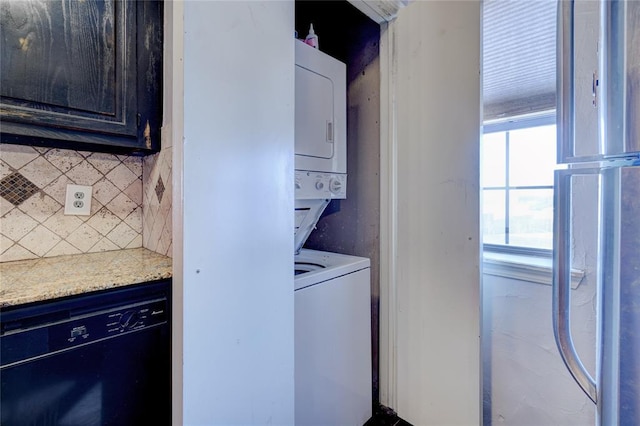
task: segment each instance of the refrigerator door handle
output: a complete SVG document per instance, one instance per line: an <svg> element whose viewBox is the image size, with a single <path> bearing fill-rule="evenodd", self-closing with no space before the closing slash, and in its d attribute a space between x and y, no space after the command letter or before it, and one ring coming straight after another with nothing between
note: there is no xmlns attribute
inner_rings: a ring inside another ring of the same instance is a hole
<svg viewBox="0 0 640 426"><path fill-rule="evenodd" d="M557 74L556 89L558 94L557 113L557 126L558 140L557 157L558 163L568 163L574 156L574 129L575 123L574 100L574 62L573 58L574 52L573 36L574 32L574 0L568 1L558 1L557 26Z"/></svg>
<svg viewBox="0 0 640 426"><path fill-rule="evenodd" d="M571 174L571 170L557 170L555 174L554 217L553 284L553 303L552 318L555 339L557 347L566 366L576 381L582 389L593 402L597 404L597 389L595 381L585 368L576 351L571 334L570 317L571 253Z"/></svg>

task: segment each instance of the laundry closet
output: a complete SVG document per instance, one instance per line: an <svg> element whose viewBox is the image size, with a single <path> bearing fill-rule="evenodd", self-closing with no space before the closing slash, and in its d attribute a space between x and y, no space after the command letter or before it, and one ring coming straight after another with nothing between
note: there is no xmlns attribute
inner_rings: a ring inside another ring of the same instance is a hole
<svg viewBox="0 0 640 426"><path fill-rule="evenodd" d="M311 23L318 38L319 50L346 64L346 89L347 191L346 198L331 200L303 247L310 249L339 253L369 258L371 267L372 358L373 400L378 400L378 334L379 290L380 173L380 65L379 58L380 26L346 1L295 1L295 28L299 38L305 39Z"/></svg>
<svg viewBox="0 0 640 426"><path fill-rule="evenodd" d="M347 198L330 204L305 246L310 248L370 258L373 349L373 401L378 387L380 400L412 424L473 424L479 417L478 283L479 279L478 175L480 2L414 2L402 9L378 36L379 26L345 2L283 2L168 2L167 46L169 59L167 100L170 108L164 128L173 144L174 311L174 422L188 424L294 424L294 278L293 274L294 184L294 60L293 29L304 38L312 21L319 40L319 48L347 64ZM378 312L383 312L380 351L377 338ZM383 293L379 298L379 266L383 266ZM380 36L384 60L378 60ZM415 84L417 80L439 84Z"/></svg>

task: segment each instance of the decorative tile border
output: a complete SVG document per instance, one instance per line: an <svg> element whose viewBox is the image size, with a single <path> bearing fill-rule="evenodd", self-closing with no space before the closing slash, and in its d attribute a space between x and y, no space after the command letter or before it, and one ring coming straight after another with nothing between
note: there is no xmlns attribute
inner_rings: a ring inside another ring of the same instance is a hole
<svg viewBox="0 0 640 426"><path fill-rule="evenodd" d="M148 249L168 256L172 256L172 193L171 189L172 175L172 146L162 148L160 152L152 156L145 157L143 164L143 186L144 190L143 199L143 246Z"/></svg>

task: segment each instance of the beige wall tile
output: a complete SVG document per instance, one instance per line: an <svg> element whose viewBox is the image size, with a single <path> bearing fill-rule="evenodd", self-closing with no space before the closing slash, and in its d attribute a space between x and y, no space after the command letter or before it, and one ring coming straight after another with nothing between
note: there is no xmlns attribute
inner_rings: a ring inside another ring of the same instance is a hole
<svg viewBox="0 0 640 426"><path fill-rule="evenodd" d="M87 224L82 224L66 238L67 241L83 253L87 253L91 248L94 245L99 241L101 237L100 233Z"/></svg>
<svg viewBox="0 0 640 426"><path fill-rule="evenodd" d="M123 193L127 195L134 202L139 205L142 204L142 200L143 186L141 179L137 179L131 183L128 187L123 190Z"/></svg>
<svg viewBox="0 0 640 426"><path fill-rule="evenodd" d="M118 187L121 191L125 189L139 177L131 171L127 166L121 163L106 175L106 176L114 185Z"/></svg>
<svg viewBox="0 0 640 426"><path fill-rule="evenodd" d="M14 243L13 240L10 239L1 234L0 235L0 254L4 252L10 248Z"/></svg>
<svg viewBox="0 0 640 426"><path fill-rule="evenodd" d="M101 234L102 236L106 236L110 232L121 222L121 219L119 218L105 207L103 207L94 215L89 218L86 223Z"/></svg>
<svg viewBox="0 0 640 426"><path fill-rule="evenodd" d="M30 252L17 244L14 245L0 255L0 262L5 262L19 260L30 259L34 259L39 257L35 254Z"/></svg>
<svg viewBox="0 0 640 426"><path fill-rule="evenodd" d="M120 248L126 248L131 241L139 234L135 231L129 226L123 222L122 222L112 230L106 237Z"/></svg>
<svg viewBox="0 0 640 426"><path fill-rule="evenodd" d="M98 252L116 250L120 249L120 247L115 244L106 237L104 237L93 246L93 247L88 251L93 253Z"/></svg>
<svg viewBox="0 0 640 426"><path fill-rule="evenodd" d="M44 257L46 253L52 249L55 245L61 241L60 237L52 232L42 225L39 225L21 239L18 243L22 246L39 257Z"/></svg>
<svg viewBox="0 0 640 426"><path fill-rule="evenodd" d="M13 204L1 197L0 198L0 217L2 217L8 213L16 207ZM0 224L0 232L2 227L1 222Z"/></svg>
<svg viewBox="0 0 640 426"><path fill-rule="evenodd" d="M101 153L94 153L87 157L87 161L104 175L108 174L112 170L122 162L117 156L111 154Z"/></svg>
<svg viewBox="0 0 640 426"><path fill-rule="evenodd" d="M140 205L137 204L126 195L122 192L111 201L111 202L106 205L108 209L122 220L123 220L133 212Z"/></svg>
<svg viewBox="0 0 640 426"><path fill-rule="evenodd" d="M39 156L39 153L31 147L19 145L7 145L3 144L0 148L0 159L2 160L12 167L17 170L33 160Z"/></svg>
<svg viewBox="0 0 640 426"><path fill-rule="evenodd" d="M142 159L139 157L129 156L125 156L122 160L123 164L124 164L137 176L141 176L142 173L143 163Z"/></svg>
<svg viewBox="0 0 640 426"><path fill-rule="evenodd" d="M127 246L126 248L136 248L143 247L143 244L142 235L138 234Z"/></svg>
<svg viewBox="0 0 640 426"><path fill-rule="evenodd" d="M171 221L166 219L171 215L171 149L166 149L155 155L140 157L80 151L0 144L0 179L16 171L41 189L17 207L0 196L0 261L6 261L129 248L144 246L153 250L159 249L164 253L171 248ZM87 216L64 216L64 205L67 184L93 185L93 192L91 214ZM159 204L156 192L156 184L161 176L164 184L163 202Z"/></svg>
<svg viewBox="0 0 640 426"><path fill-rule="evenodd" d="M74 167L68 172L66 174L75 184L82 185L92 185L96 183L103 176L96 168L91 165L88 161L84 160Z"/></svg>
<svg viewBox="0 0 640 426"><path fill-rule="evenodd" d="M142 222L143 222L142 217L142 207L137 207L131 214L124 219L124 222L137 232L141 234L143 229Z"/></svg>
<svg viewBox="0 0 640 426"><path fill-rule="evenodd" d="M9 165L3 161L0 161L0 179L1 179L11 174L13 172L12 171Z"/></svg>
<svg viewBox="0 0 640 426"><path fill-rule="evenodd" d="M93 185L93 197L99 201L104 205L108 204L112 200L120 193L119 189L105 177L101 179Z"/></svg>
<svg viewBox="0 0 640 426"><path fill-rule="evenodd" d="M23 213L18 209L14 209L2 216L0 226L0 232L5 236L9 238L15 242L18 241L38 225L38 222Z"/></svg>
<svg viewBox="0 0 640 426"><path fill-rule="evenodd" d="M66 238L79 227L84 223L80 220L78 216L70 215L65 215L61 212L57 212L59 213L51 217L44 222L44 225L53 232L60 236L64 239Z"/></svg>
<svg viewBox="0 0 640 426"><path fill-rule="evenodd" d="M41 155L21 168L19 169L20 173L40 188L42 188L49 184L62 175L61 171L43 157Z"/></svg>
<svg viewBox="0 0 640 426"><path fill-rule="evenodd" d="M66 173L85 159L80 154L75 151L55 149L51 149L44 154L44 158L46 159L60 170L61 172Z"/></svg>
<svg viewBox="0 0 640 426"><path fill-rule="evenodd" d="M45 221L62 208L63 206L51 197L43 192L35 194L21 204L18 208L23 212L27 214L32 218L41 223Z"/></svg>
<svg viewBox="0 0 640 426"><path fill-rule="evenodd" d="M62 205L64 205L66 196L66 188L68 184L73 184L74 182L69 179L66 175L62 175L44 188L44 192L53 198Z"/></svg>
<svg viewBox="0 0 640 426"><path fill-rule="evenodd" d="M56 246L47 253L47 257L51 257L65 255L79 254L82 252L67 242L62 239Z"/></svg>

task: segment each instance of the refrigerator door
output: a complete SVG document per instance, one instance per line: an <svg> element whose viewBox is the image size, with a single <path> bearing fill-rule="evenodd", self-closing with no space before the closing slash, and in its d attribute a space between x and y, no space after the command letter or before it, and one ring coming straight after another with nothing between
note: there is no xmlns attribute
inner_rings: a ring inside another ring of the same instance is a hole
<svg viewBox="0 0 640 426"><path fill-rule="evenodd" d="M640 1L603 1L601 5L600 46L600 92L599 119L602 155L608 158L640 154L640 83Z"/></svg>
<svg viewBox="0 0 640 426"><path fill-rule="evenodd" d="M601 251L601 308L600 363L598 385L598 397L600 401L598 412L602 425L640 425L640 419L640 166L607 169L603 171Z"/></svg>
<svg viewBox="0 0 640 426"><path fill-rule="evenodd" d="M599 22L585 22L585 15L581 10L584 6L571 0L558 2L558 66L557 82L558 104L557 112L558 132L558 162L563 164L601 161L610 159L640 157L640 99L640 2L610 0L601 2ZM598 70L583 66L583 59L594 51L598 52ZM584 44L589 28L599 28L599 43L595 44ZM597 120L598 143L592 143L590 138L583 136L594 128ZM576 116L583 117L576 123ZM578 21L573 16L580 16Z"/></svg>
<svg viewBox="0 0 640 426"><path fill-rule="evenodd" d="M598 425L640 425L640 317L640 166L624 166L619 167L561 170L556 172L556 216L554 224L554 267L553 322L557 345L567 367L583 390L597 405ZM585 369L574 347L571 335L569 277L573 246L573 236L590 230L576 229L570 224L583 213L573 208L575 182L582 179L590 179L597 184L599 210L598 227L598 243L599 251L595 268L598 278L598 319L596 367L596 380Z"/></svg>

